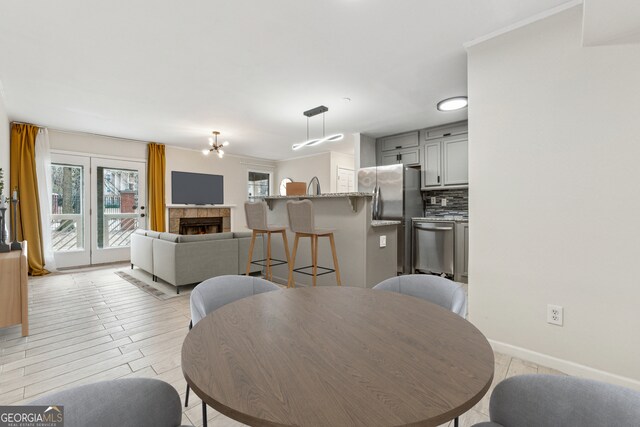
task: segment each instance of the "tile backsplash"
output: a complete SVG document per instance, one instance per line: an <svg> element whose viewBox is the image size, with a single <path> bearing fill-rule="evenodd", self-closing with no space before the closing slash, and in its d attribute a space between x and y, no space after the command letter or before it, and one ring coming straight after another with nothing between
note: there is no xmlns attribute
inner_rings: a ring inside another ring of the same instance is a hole
<svg viewBox="0 0 640 427"><path fill-rule="evenodd" d="M453 189L449 190L435 190L422 192L422 194L424 205L424 212L425 216L460 216L468 217L468 189ZM442 206L441 202L443 198L446 198L447 206ZM432 196L436 198L436 203L432 205L431 200Z"/></svg>

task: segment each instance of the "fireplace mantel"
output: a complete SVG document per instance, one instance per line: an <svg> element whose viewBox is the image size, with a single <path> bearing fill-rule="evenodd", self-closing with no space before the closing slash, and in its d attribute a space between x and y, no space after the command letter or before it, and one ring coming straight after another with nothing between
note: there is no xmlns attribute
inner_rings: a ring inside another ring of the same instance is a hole
<svg viewBox="0 0 640 427"><path fill-rule="evenodd" d="M232 219L231 211L236 205L166 205L168 212L168 220L169 232L174 233L179 233L180 225L180 218L218 217L222 218L222 226L220 231L225 232L231 231L231 217Z"/></svg>

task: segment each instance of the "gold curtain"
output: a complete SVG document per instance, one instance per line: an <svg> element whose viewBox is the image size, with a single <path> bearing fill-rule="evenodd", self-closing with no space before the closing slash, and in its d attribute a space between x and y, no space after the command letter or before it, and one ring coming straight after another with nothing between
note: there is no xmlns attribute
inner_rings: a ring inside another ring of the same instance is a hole
<svg viewBox="0 0 640 427"><path fill-rule="evenodd" d="M148 206L149 224L149 229L161 232L165 232L165 168L166 164L165 151L165 145L161 144L151 143L148 146L148 161L147 165L148 171L148 198L149 202Z"/></svg>
<svg viewBox="0 0 640 427"><path fill-rule="evenodd" d="M29 245L28 256L29 274L36 276L44 275L49 273L44 267L43 246L39 200L35 163L35 142L39 128L34 125L11 123L10 169L10 196L17 188L19 201L17 215L17 223L16 228L18 241L26 240Z"/></svg>

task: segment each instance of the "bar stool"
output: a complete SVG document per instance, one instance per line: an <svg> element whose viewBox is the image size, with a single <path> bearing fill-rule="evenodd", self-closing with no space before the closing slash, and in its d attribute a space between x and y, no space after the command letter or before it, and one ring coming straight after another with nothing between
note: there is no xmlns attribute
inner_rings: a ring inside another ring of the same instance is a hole
<svg viewBox="0 0 640 427"><path fill-rule="evenodd" d="M265 280L272 280L272 267L289 263L289 250L285 226L269 226L267 223L267 203L263 201L260 202L245 202L245 212L247 227L252 230L252 236L250 244L246 270L246 275L250 275L250 268L251 264L259 265L266 268L265 273ZM271 233L280 233L282 237L287 260L271 259ZM253 253L256 236L267 234L267 257L260 260L252 261ZM277 262L272 264L272 261Z"/></svg>
<svg viewBox="0 0 640 427"><path fill-rule="evenodd" d="M316 287L316 280L317 276L336 272L337 286L341 286L341 281L334 239L333 230L329 229L315 229L313 205L309 199L297 202L291 201L287 202L287 208L290 228L295 234L294 246L290 265L289 266L289 280L288 287L295 287L295 282L293 279L294 272L313 276L313 286ZM300 237L310 237L311 241L311 247L312 265L298 268L294 268L298 244ZM329 237L333 260L334 269L318 266L318 237ZM312 273L301 271L312 267ZM318 274L317 269L325 270Z"/></svg>

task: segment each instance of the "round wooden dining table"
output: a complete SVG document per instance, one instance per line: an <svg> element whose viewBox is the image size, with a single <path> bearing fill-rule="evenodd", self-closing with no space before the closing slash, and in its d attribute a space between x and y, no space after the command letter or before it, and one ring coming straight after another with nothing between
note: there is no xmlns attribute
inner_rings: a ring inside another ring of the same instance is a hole
<svg viewBox="0 0 640 427"><path fill-rule="evenodd" d="M221 307L198 322L188 334L182 348L182 367L187 383L202 400L218 411L238 421L255 426L395 426L404 425L437 426L462 414L475 405L489 389L494 374L494 359L491 347L480 331L467 321L442 307L420 299L391 292L343 286L287 289L251 296Z"/></svg>

